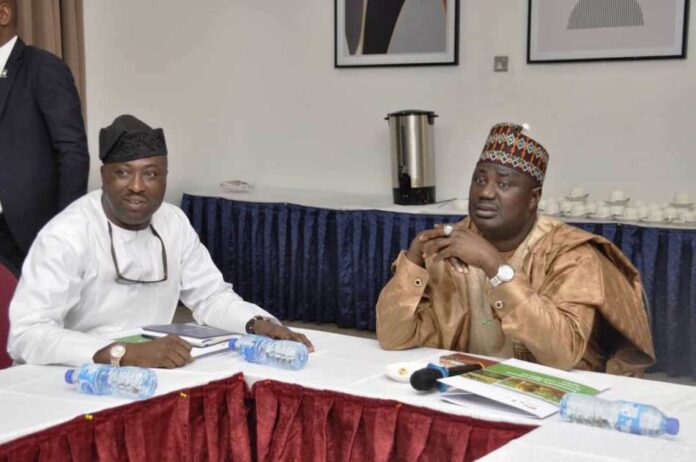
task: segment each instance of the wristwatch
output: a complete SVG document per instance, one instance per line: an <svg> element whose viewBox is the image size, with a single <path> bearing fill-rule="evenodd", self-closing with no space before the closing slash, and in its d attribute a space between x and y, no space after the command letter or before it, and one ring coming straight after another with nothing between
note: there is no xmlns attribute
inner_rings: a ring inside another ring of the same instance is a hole
<svg viewBox="0 0 696 462"><path fill-rule="evenodd" d="M497 274L493 277L489 279L492 286L494 288L505 282L510 282L513 278L515 273L512 267L508 265L501 265L498 269Z"/></svg>
<svg viewBox="0 0 696 462"><path fill-rule="evenodd" d="M112 366L119 367L122 359L126 352L126 348L124 344L118 343L113 345L110 349L110 361Z"/></svg>

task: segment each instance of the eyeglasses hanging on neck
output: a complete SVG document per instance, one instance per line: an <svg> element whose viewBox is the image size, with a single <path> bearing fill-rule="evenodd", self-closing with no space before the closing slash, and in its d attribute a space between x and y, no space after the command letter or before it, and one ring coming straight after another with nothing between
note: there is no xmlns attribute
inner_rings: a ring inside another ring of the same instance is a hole
<svg viewBox="0 0 696 462"><path fill-rule="evenodd" d="M167 280L168 276L167 258L164 243L161 237L152 224L149 227L156 238L160 241L161 249L163 272L164 273L162 278L157 280L136 280L125 277L120 270L115 250L113 239L113 231L111 223L108 221L108 231L110 239L110 245L112 258L116 274L116 282L127 284L150 284L163 282Z"/></svg>

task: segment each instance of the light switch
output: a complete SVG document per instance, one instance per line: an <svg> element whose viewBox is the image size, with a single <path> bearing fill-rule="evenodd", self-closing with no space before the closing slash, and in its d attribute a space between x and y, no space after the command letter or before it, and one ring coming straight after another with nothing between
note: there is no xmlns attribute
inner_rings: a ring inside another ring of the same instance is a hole
<svg viewBox="0 0 696 462"><path fill-rule="evenodd" d="M508 56L495 56L494 59L494 72L507 72L508 70Z"/></svg>

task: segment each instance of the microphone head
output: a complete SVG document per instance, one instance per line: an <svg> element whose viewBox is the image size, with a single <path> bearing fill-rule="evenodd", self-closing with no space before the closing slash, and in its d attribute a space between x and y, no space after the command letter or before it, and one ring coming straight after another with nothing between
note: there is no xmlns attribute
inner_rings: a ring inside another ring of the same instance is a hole
<svg viewBox="0 0 696 462"><path fill-rule="evenodd" d="M437 383L437 379L444 377L441 371L429 367L427 368L419 369L412 374L410 378L410 382L413 388L419 391L428 391L434 388Z"/></svg>

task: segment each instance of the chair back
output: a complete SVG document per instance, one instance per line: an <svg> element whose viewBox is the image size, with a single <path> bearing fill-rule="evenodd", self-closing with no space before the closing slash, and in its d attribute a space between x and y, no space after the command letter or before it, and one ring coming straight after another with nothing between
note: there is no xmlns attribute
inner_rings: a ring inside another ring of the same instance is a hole
<svg viewBox="0 0 696 462"><path fill-rule="evenodd" d="M18 280L18 272L8 263L0 257L0 369L6 368L12 365L12 360L7 351L7 343L9 332L9 308Z"/></svg>

